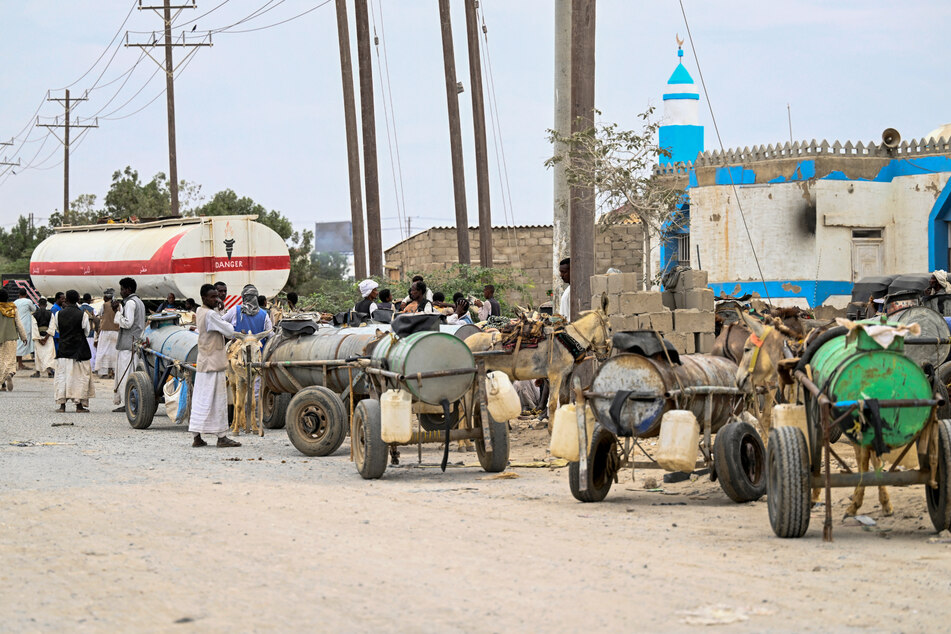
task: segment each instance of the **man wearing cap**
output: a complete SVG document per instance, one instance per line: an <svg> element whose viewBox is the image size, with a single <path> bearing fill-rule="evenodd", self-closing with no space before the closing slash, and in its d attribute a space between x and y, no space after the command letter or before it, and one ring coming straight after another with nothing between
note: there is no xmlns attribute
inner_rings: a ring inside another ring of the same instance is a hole
<svg viewBox="0 0 951 634"><path fill-rule="evenodd" d="M115 320L115 312L112 303L115 293L114 288L109 288L104 291L103 298L103 304L98 314L100 326L97 335L96 347L97 353L95 371L101 377L114 378L115 369L117 365L117 352L116 345L120 329Z"/></svg>
<svg viewBox="0 0 951 634"><path fill-rule="evenodd" d="M370 279L365 279L359 285L359 290L363 298L354 305L353 311L357 313L361 313L369 316L378 309L376 301L378 294L378 283Z"/></svg>

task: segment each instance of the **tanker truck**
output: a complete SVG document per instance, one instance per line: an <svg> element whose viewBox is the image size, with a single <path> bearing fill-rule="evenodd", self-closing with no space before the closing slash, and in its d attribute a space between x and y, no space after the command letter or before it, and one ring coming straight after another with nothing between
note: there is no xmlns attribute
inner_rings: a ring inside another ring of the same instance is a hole
<svg viewBox="0 0 951 634"><path fill-rule="evenodd" d="M272 297L282 290L289 276L290 260L288 248L279 235L268 227L257 222L254 215L173 218L133 224L106 224L58 228L34 250L30 264L30 272L34 286L42 295L53 296L56 292L72 289L98 297L108 288L118 289L118 279L129 276L137 281L137 295L144 299L162 299L172 292L179 298L193 297L197 300L201 284L224 281L231 292L225 303L228 308L240 302L240 290L247 284L254 284L262 296Z"/></svg>

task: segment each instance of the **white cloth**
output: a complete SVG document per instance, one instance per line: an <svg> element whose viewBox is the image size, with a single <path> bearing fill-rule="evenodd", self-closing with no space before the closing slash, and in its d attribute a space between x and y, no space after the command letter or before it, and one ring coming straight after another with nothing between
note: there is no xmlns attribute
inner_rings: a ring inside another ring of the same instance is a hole
<svg viewBox="0 0 951 634"><path fill-rule="evenodd" d="M93 330L91 321L87 312L83 311L82 328L87 337L91 334ZM52 314L50 325L48 330L49 334L59 333L58 326L58 318L59 312Z"/></svg>
<svg viewBox="0 0 951 634"><path fill-rule="evenodd" d="M35 370L42 373L49 369L55 369L55 347L52 332L46 339L46 344L41 343L43 337L40 333L34 316L32 319L32 337L34 345L34 350Z"/></svg>
<svg viewBox="0 0 951 634"><path fill-rule="evenodd" d="M136 303L133 301L127 301L121 308L121 310L116 312L115 315L114 322L122 329L131 329L134 324L136 312Z"/></svg>
<svg viewBox="0 0 951 634"><path fill-rule="evenodd" d="M56 403L61 405L70 400L86 406L90 398L95 397L95 389L90 361L79 361L72 359L58 358L56 362L54 389Z"/></svg>
<svg viewBox="0 0 951 634"><path fill-rule="evenodd" d="M951 282L948 278L948 272L943 270L933 270L933 275L938 282L941 287L943 293L951 293Z"/></svg>
<svg viewBox="0 0 951 634"><path fill-rule="evenodd" d="M91 336L87 338L87 343L91 354L90 361L91 368L96 369L97 353L97 349L95 343L95 336Z"/></svg>
<svg viewBox="0 0 951 634"><path fill-rule="evenodd" d="M365 298L375 289L379 287L378 283L370 279L366 279L359 283L359 289L362 297Z"/></svg>
<svg viewBox="0 0 951 634"><path fill-rule="evenodd" d="M35 304L30 300L26 298L20 298L13 302L17 309L19 318L27 336L27 342L19 341L17 342L16 356L21 357L26 356L33 353L32 326L33 321L32 316L36 309Z"/></svg>
<svg viewBox="0 0 951 634"><path fill-rule="evenodd" d="M433 290L427 287L426 297L429 301L433 301ZM401 304L406 305L412 301L409 295L408 295L402 300Z"/></svg>
<svg viewBox="0 0 951 634"><path fill-rule="evenodd" d="M228 401L226 381L224 371L218 372L196 372L189 422L189 431L193 433L207 433L223 435L229 429L227 417Z"/></svg>
<svg viewBox="0 0 951 634"><path fill-rule="evenodd" d="M126 385L130 376L135 370L136 360L133 359L133 351L121 350L117 350L114 386L115 391L113 398L115 406L121 406L124 400Z"/></svg>
<svg viewBox="0 0 951 634"><path fill-rule="evenodd" d="M559 306L559 314L570 320L570 285L566 286L561 298Z"/></svg>
<svg viewBox="0 0 951 634"><path fill-rule="evenodd" d="M118 337L118 331L111 331L103 330L99 334L96 358L95 370L101 376L106 376L110 370L115 370L117 366L117 354L116 345Z"/></svg>
<svg viewBox="0 0 951 634"><path fill-rule="evenodd" d="M232 339L235 335L234 325L233 320L236 320L237 311L232 316L232 320L228 319L228 314L222 315L214 311L207 312L205 328L206 332L217 332L223 335L227 339ZM266 315L265 324L265 331L270 327L270 317Z"/></svg>

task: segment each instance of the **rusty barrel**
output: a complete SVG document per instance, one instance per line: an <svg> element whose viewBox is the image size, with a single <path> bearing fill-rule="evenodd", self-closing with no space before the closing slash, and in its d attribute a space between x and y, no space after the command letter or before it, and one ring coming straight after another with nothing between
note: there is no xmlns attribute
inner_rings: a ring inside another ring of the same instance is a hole
<svg viewBox="0 0 951 634"><path fill-rule="evenodd" d="M912 306L891 313L888 318L890 321L905 325L916 323L922 328L920 337L946 340L951 334L951 330L943 316L931 308L923 306ZM930 363L936 368L947 360L951 347L947 343L933 345L910 345L905 348L904 353L920 365Z"/></svg>
<svg viewBox="0 0 951 634"><path fill-rule="evenodd" d="M702 386L735 387L736 364L724 358L705 355L680 355L681 365L656 360L637 354L622 354L609 359L601 366L592 383L590 401L599 420L608 428L616 427L621 435L632 435L638 437L650 437L659 435L661 419L665 411L676 408L691 410L702 425L704 415L705 396L680 397L679 406L666 394L677 389ZM733 413L736 396L730 395L712 395L711 428L715 432L729 421ZM610 413L617 399L614 416Z"/></svg>
<svg viewBox="0 0 951 634"><path fill-rule="evenodd" d="M289 337L273 337L263 350L262 361L268 362L346 360L353 357L370 355L379 337L375 328L320 328L314 334ZM320 366L287 366L286 370L302 387L323 386L339 393L345 390L349 383L347 367L326 367L327 380L324 384L325 368ZM278 393L294 393L298 391L283 369L271 367L264 371L266 386L270 391ZM368 392L365 380L360 380L355 386L356 394L364 394Z"/></svg>

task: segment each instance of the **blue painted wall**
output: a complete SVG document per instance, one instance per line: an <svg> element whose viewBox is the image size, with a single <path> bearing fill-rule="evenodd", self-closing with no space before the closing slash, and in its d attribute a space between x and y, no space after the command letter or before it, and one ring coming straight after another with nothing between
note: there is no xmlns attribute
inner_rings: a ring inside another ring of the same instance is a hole
<svg viewBox="0 0 951 634"><path fill-rule="evenodd" d="M811 308L820 305L832 295L850 295L852 290L852 283L848 281L826 280L787 280L785 281L768 281L764 284L760 281L743 281L710 283L709 287L713 289L716 296L725 295L741 296L749 293L765 299L768 295L770 299L785 298L801 298L806 300Z"/></svg>
<svg viewBox="0 0 951 634"><path fill-rule="evenodd" d="M659 128L659 147L664 148L671 152L671 157L660 157L660 164L665 165L680 162L693 162L699 153L703 151L704 137L704 126L682 125L666 125Z"/></svg>

